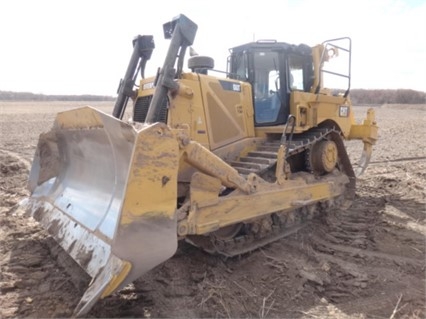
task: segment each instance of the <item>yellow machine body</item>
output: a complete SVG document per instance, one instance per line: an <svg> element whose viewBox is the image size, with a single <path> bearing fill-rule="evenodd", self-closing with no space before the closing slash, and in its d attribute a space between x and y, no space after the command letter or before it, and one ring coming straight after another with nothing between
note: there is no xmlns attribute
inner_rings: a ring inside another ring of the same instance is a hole
<svg viewBox="0 0 426 319"><path fill-rule="evenodd" d="M170 65L166 63L157 77L141 79L137 90L127 95L134 100L134 121L125 121L120 118L120 107L111 116L89 107L59 113L51 130L41 135L29 179L31 195L26 204L32 214L93 279L75 311L76 316L84 316L99 298L104 298L169 258L176 252L178 239L185 239L207 251L232 256L243 253L282 237L279 229L292 225L292 231L299 229L295 222L301 216L308 217L318 211L350 202L354 195L355 175L345 152L343 140L358 139L364 143L364 156L367 163L378 134L373 110L369 110L363 124L356 124L348 94L332 94L322 87L320 74L324 45L311 48L313 80L310 90L289 90L287 104L288 120L274 125L257 124L254 83L230 77L217 77L195 70L171 75ZM187 35L187 18L183 17L171 24L175 38L179 24L184 25L180 41L187 45L191 37ZM230 249L218 246L234 243ZM144 37L140 45L147 45ZM176 52L168 53L175 59Z"/></svg>

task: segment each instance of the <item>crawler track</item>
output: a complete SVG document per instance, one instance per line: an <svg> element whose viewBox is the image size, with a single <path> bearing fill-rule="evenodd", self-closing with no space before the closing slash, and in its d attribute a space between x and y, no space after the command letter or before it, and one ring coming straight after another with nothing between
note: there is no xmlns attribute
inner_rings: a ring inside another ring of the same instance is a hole
<svg viewBox="0 0 426 319"><path fill-rule="evenodd" d="M216 253L230 257L239 255L249 252L294 233L306 226L308 221L326 209L333 207L348 206L355 195L355 175L347 154L339 131L334 128L317 128L296 136L287 144L288 152L287 160L291 166L302 158L306 163L306 155L315 143L325 139L335 141L338 151L339 157L337 166L339 170L348 176L350 181L342 198L298 208L290 212L278 211L250 223L235 225L235 235L226 237L218 233L213 233L207 236L191 236L186 240L210 253ZM280 141L267 141L259 145L256 150L250 152L245 156L236 161L229 163L243 176L254 173L269 181L274 182L274 175ZM304 170L310 171L309 164L305 163Z"/></svg>

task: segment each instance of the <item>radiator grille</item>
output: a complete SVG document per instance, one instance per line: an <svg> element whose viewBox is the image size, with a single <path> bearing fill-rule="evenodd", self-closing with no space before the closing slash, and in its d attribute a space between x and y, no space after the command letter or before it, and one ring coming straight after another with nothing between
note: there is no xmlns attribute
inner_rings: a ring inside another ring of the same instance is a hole
<svg viewBox="0 0 426 319"><path fill-rule="evenodd" d="M141 122L141 123L145 122L145 121L148 111L149 106L152 99L152 95L147 96L139 97L136 102L134 106L133 116L133 120L136 122ZM155 117L155 118L154 122L158 122L167 123L168 107L168 99L166 98L165 97L164 101L161 106Z"/></svg>

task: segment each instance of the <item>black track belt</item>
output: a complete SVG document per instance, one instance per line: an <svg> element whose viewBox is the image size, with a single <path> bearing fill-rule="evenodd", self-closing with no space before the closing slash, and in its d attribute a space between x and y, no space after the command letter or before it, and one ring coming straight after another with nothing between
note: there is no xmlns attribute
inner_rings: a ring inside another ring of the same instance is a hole
<svg viewBox="0 0 426 319"><path fill-rule="evenodd" d="M330 201L329 204L320 203L311 205L310 208L306 207L297 208L293 211L284 213L288 218L283 221L273 222L268 232L261 235L249 231L246 223L245 226L246 232L229 239L220 238L213 233L205 236L194 235L186 237L188 241L197 246L210 253L216 253L230 257L246 253L282 238L290 235L307 225L307 221L325 209L329 209ZM316 128L302 134L293 135L293 139L288 144L288 159L302 152L307 151L317 142L324 139L332 140L336 144L339 158L338 164L340 171L349 177L349 182L346 187L346 192L339 201L333 201L335 206L347 206L352 200L355 195L355 175L344 145L340 132L334 128ZM250 152L245 156L236 161L230 163L241 175L246 176L251 173L261 175L274 168L277 161L277 156L280 145L280 140L275 141L266 141L258 145L257 149ZM272 221L274 213L260 218L268 218Z"/></svg>

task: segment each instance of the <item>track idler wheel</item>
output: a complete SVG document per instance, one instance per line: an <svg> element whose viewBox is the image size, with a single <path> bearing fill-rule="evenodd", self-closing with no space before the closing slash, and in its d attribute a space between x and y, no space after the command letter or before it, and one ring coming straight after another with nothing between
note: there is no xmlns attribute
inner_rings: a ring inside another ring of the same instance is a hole
<svg viewBox="0 0 426 319"><path fill-rule="evenodd" d="M243 225L242 223L239 223L235 224L223 227L213 233L214 236L219 239L224 240L228 240L234 238L241 230Z"/></svg>
<svg viewBox="0 0 426 319"><path fill-rule="evenodd" d="M313 172L317 174L321 175L332 172L336 165L338 160L338 151L335 142L328 140L323 140L314 144L311 149L309 153L310 158L309 159L310 165Z"/></svg>

